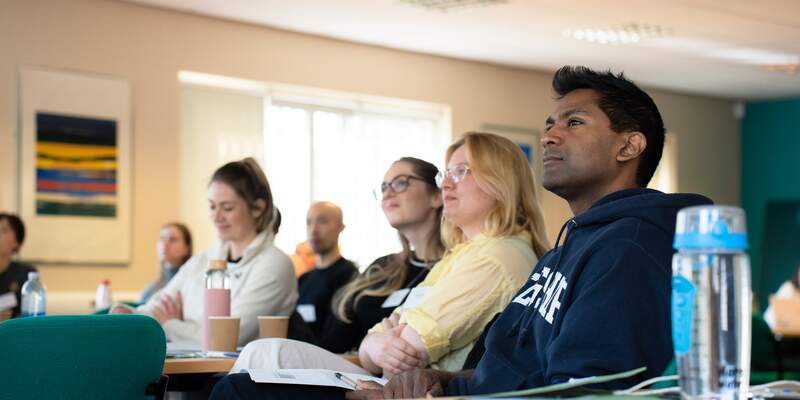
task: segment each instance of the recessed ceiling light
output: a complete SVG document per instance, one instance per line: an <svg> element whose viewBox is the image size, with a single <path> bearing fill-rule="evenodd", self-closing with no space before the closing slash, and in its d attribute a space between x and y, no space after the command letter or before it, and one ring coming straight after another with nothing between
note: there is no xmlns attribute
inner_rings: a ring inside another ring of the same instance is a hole
<svg viewBox="0 0 800 400"><path fill-rule="evenodd" d="M741 48L737 49L727 49L715 51L710 54L713 57L744 64L755 65L772 72L779 72L794 75L800 72L800 55L792 53L786 53L772 50L762 49Z"/></svg>
<svg viewBox="0 0 800 400"><path fill-rule="evenodd" d="M790 53L768 49L738 47L733 44L686 37L669 37L653 41L649 44L661 47L668 48L702 57L738 64L757 67L774 72L780 72L794 75L800 72L800 53Z"/></svg>
<svg viewBox="0 0 800 400"><path fill-rule="evenodd" d="M471 8L502 4L507 2L507 0L398 0L398 2L422 8L433 11L448 12Z"/></svg>
<svg viewBox="0 0 800 400"><path fill-rule="evenodd" d="M634 44L644 40L659 38L671 35L673 30L657 25L653 25L632 22L616 27L601 29L592 28L570 29L566 29L562 32L564 36L573 39L592 43L618 45L616 44Z"/></svg>
<svg viewBox="0 0 800 400"><path fill-rule="evenodd" d="M728 49L722 49L709 53L713 57L728 60L740 63L764 66L790 65L800 63L800 55L796 54L764 49L750 48L730 48Z"/></svg>

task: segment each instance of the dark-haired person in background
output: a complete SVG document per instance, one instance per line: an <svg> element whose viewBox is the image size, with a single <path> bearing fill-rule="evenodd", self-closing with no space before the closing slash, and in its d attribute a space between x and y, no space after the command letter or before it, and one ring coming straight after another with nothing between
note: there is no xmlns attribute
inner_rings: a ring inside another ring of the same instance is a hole
<svg viewBox="0 0 800 400"><path fill-rule="evenodd" d="M34 267L30 265L13 261L14 256L18 253L25 239L25 229L24 224L18 216L12 214L0 213L0 314L11 309L11 318L20 316L21 298L21 287L27 279L28 273L37 271Z"/></svg>
<svg viewBox="0 0 800 400"><path fill-rule="evenodd" d="M666 194L646 188L660 160L666 131L659 112L651 97L622 75L569 66L558 69L553 80L553 88L558 97L556 109L547 119L543 138L543 186L568 202L574 216L566 222L559 233L555 248L542 257L521 289L491 327L486 338L486 351L475 369L453 373L419 369L394 377L387 386L349 393L348 398L404 398L431 395L474 395L537 387L564 382L570 379L621 372L645 366L648 370L634 377L601 384L596 388L614 389L627 387L639 381L662 374L673 355L670 331L671 256L676 214L683 207L711 203L706 197L689 194Z"/></svg>
<svg viewBox="0 0 800 400"><path fill-rule="evenodd" d="M153 294L162 289L175 275L183 264L191 257L193 252L192 237L188 227L181 223L175 222L171 222L162 226L159 232L159 238L156 245L157 253L159 261L159 276L145 288L142 293L140 302L145 303L151 298Z"/></svg>
<svg viewBox="0 0 800 400"><path fill-rule="evenodd" d="M200 346L201 341L204 300L204 275L208 268L209 261L215 259L228 260L227 270L230 277L230 304L231 316L241 317L238 345L242 346L256 338L258 331L257 315L276 315L289 316L295 308L297 297L297 285L290 258L274 245L274 228L277 213L268 181L255 159L246 158L240 161L227 163L214 172L208 187L209 216L216 229L219 240L211 249L199 253L191 258L164 288L153 296L148 302L134 310L119 304L112 309L113 313L136 312L152 316L160 322L169 340L191 346Z"/></svg>

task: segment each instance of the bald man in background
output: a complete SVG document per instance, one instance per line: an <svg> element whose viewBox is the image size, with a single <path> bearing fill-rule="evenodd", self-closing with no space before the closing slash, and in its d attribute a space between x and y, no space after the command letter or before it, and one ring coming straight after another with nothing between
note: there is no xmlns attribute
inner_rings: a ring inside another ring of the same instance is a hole
<svg viewBox="0 0 800 400"><path fill-rule="evenodd" d="M315 336L319 337L326 320L332 314L331 301L335 292L351 280L357 272L355 265L341 256L337 239L344 228L342 210L334 204L329 202L318 202L311 205L307 214L307 240L314 252L316 263L315 268L299 277L298 284L299 295L297 311L303 318Z"/></svg>

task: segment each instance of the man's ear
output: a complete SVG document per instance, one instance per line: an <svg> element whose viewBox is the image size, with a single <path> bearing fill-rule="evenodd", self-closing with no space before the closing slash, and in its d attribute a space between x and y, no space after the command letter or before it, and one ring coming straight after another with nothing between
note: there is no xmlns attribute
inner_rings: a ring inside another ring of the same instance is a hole
<svg viewBox="0 0 800 400"><path fill-rule="evenodd" d="M625 139L624 145L619 151L616 158L618 162L625 162L639 157L644 151L647 145L647 138L640 132L636 131L634 132L624 133Z"/></svg>

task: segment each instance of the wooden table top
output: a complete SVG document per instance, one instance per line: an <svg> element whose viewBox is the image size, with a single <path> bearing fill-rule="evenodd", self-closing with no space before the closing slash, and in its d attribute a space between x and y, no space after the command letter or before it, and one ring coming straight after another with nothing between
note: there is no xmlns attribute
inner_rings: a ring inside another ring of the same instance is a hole
<svg viewBox="0 0 800 400"><path fill-rule="evenodd" d="M163 373L168 375L173 374L207 373L228 372L232 368L236 360L232 358L169 358L165 360Z"/></svg>
<svg viewBox="0 0 800 400"><path fill-rule="evenodd" d="M231 358L167 358L164 365L163 374L175 374L208 373L226 372L230 371L237 359ZM360 366L357 354L340 355L346 360Z"/></svg>

